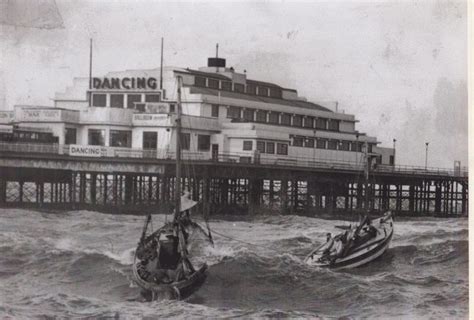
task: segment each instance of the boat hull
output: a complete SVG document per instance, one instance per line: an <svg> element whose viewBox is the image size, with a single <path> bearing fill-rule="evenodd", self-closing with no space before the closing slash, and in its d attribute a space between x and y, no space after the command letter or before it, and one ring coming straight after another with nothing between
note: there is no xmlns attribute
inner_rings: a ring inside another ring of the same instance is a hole
<svg viewBox="0 0 474 320"><path fill-rule="evenodd" d="M192 295L196 291L197 291L207 278L207 264L205 264L185 279L167 284L159 284L147 282L139 276L137 269L137 265L136 262L133 266L133 274L135 282L144 290L143 295L147 301L162 300L178 300L185 299Z"/></svg>
<svg viewBox="0 0 474 320"><path fill-rule="evenodd" d="M323 268L330 268L336 270L355 268L367 264L381 256L389 247L393 234L393 220L390 213L381 218L375 219L372 222L378 231L378 235L374 238L354 248L346 257L338 258L331 262L327 261L320 262L321 255L312 254L305 259L305 262L310 265Z"/></svg>

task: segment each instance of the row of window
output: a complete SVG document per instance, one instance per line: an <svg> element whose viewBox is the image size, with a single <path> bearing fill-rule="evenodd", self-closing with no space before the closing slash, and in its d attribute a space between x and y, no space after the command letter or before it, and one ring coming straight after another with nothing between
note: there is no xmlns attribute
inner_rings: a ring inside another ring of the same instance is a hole
<svg viewBox="0 0 474 320"><path fill-rule="evenodd" d="M235 120L244 121L264 123L274 124L297 127L304 128L326 130L335 131L339 131L340 120L330 119L294 114L263 110L231 106L227 107L227 118ZM219 117L219 105L212 105L211 114L212 117Z"/></svg>
<svg viewBox="0 0 474 320"><path fill-rule="evenodd" d="M250 82L246 83L245 85L240 83L234 83L230 81L204 77L197 76L193 79L195 80L194 85L200 87L208 87L208 88L226 91L231 91L253 95L261 96L263 97L282 98L282 91L279 87L266 86Z"/></svg>
<svg viewBox="0 0 474 320"><path fill-rule="evenodd" d="M109 135L109 146L114 147L122 147L131 148L131 131L117 130L110 130ZM90 145L105 146L105 129L88 129L88 144Z"/></svg>
<svg viewBox="0 0 474 320"><path fill-rule="evenodd" d="M145 94L144 102L142 99L142 94L110 94L110 107L115 108L125 108L125 97L126 95L127 108L132 109L137 109L141 111L144 111L145 104L141 102L147 103L160 102L160 94ZM107 107L107 94L103 93L92 93L92 106L97 107Z"/></svg>
<svg viewBox="0 0 474 320"><path fill-rule="evenodd" d="M365 143L363 142L355 142L351 141L330 139L318 138L303 137L299 136L292 137L292 146L313 148L335 150L361 152ZM371 153L372 151L373 144L369 143L368 146L368 152Z"/></svg>
<svg viewBox="0 0 474 320"><path fill-rule="evenodd" d="M350 151L356 151L361 152L363 147L364 143L359 142L359 143L347 141L343 141L327 139L318 139L310 138L294 137L291 146L305 147L323 149L337 150ZM256 150L260 152L260 153L275 154L275 145L276 147L276 154L287 155L288 153L288 144L262 141L256 141ZM243 151L253 151L253 141L249 141L245 140L243 143ZM373 144L368 144L368 152L371 153Z"/></svg>
<svg viewBox="0 0 474 320"><path fill-rule="evenodd" d="M200 151L209 151L210 149L210 135L204 135L198 134L197 145L197 150ZM191 137L190 133L181 133L181 139L180 141L182 150L190 150L190 145Z"/></svg>
<svg viewBox="0 0 474 320"><path fill-rule="evenodd" d="M256 146L256 150L260 152L260 153L275 154L275 150L276 154L283 155L288 155L288 144L284 143L267 142L263 141L257 141ZM246 151L252 151L253 149L253 141L249 141L245 140L243 142L243 150ZM276 145L276 149L275 148Z"/></svg>
<svg viewBox="0 0 474 320"><path fill-rule="evenodd" d="M109 137L109 145L113 147L124 147L131 148L131 131L119 130L110 130ZM105 146L105 135L106 133L105 129L88 129L88 145ZM142 145L143 149L156 149L158 137L156 132L143 132L143 143ZM197 147L198 151L210 151L210 135L199 135L197 137ZM77 144L77 130L74 128L66 128L65 144ZM190 133L181 133L181 146L182 150L190 150L190 140L191 138Z"/></svg>
<svg viewBox="0 0 474 320"><path fill-rule="evenodd" d="M341 141L332 139L312 138L296 136L292 138L291 146L324 149L360 152L363 150L364 142ZM131 147L131 131L119 130L110 130L109 137L109 145L113 147ZM277 154L288 155L288 144L262 141L257 141L256 146L256 150L262 153ZM88 145L105 146L105 129L88 129ZM157 132L143 132L143 149L157 149ZM199 134L197 137L197 147L198 151L210 151L210 135L203 135ZM65 144L77 144L77 133L75 128L66 128ZM190 145L191 137L190 133L181 133L181 146L182 150L190 150ZM248 151L253 150L253 141L243 141L243 150ZM368 152L371 153L373 144L368 144Z"/></svg>

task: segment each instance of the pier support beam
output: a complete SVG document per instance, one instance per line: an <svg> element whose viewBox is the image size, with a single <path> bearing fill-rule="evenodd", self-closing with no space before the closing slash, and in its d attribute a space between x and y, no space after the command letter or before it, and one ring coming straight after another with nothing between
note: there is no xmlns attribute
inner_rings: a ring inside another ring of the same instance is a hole
<svg viewBox="0 0 474 320"><path fill-rule="evenodd" d="M467 214L467 210L468 206L467 201L468 197L467 196L467 184L462 184L462 205L461 203L462 210L462 214Z"/></svg>
<svg viewBox="0 0 474 320"><path fill-rule="evenodd" d="M96 173L92 173L91 175L90 184L90 198L91 204L95 205L96 204L97 194L97 188L96 190L97 182L97 175Z"/></svg>
<svg viewBox="0 0 474 320"><path fill-rule="evenodd" d="M280 198L281 200L281 209L283 213L287 213L288 209L288 180L286 179L282 179L281 182Z"/></svg>
<svg viewBox="0 0 474 320"><path fill-rule="evenodd" d="M248 199L249 203L249 214L256 214L259 206L260 205L260 201L262 188L262 180L254 178L252 178L248 180L249 184L249 195Z"/></svg>
<svg viewBox="0 0 474 320"><path fill-rule="evenodd" d="M435 189L435 213L441 213L442 191L441 184L439 183L437 183Z"/></svg>
<svg viewBox="0 0 474 320"><path fill-rule="evenodd" d="M2 179L1 181L0 179L0 203L2 204L6 203L7 184L7 181Z"/></svg>
<svg viewBox="0 0 474 320"><path fill-rule="evenodd" d="M210 190L210 179L206 176L203 180L203 191L202 195L203 199L203 215L206 217L208 217L210 212L209 200Z"/></svg>
<svg viewBox="0 0 474 320"><path fill-rule="evenodd" d="M133 176L127 175L125 175L125 193L124 197L125 197L124 201L126 205L132 204L133 187L134 185L133 180Z"/></svg>
<svg viewBox="0 0 474 320"><path fill-rule="evenodd" d="M415 209L415 186L411 185L409 187L409 211L410 213L414 213Z"/></svg>

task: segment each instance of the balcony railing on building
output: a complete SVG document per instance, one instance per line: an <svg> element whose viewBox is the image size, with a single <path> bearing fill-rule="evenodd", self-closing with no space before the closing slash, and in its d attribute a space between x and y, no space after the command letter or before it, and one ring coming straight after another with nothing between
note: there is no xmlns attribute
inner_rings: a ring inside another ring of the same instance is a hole
<svg viewBox="0 0 474 320"><path fill-rule="evenodd" d="M314 158L292 157L288 156L283 158L270 158L256 152L251 154L247 153L222 153L214 154L210 151L193 152L187 151L183 151L182 157L184 161L203 162L225 162L230 164L251 165L261 165L281 167L290 167L315 168L333 170L364 171L364 165L363 161L356 162L346 161L338 161ZM152 159L171 160L175 159L175 153L165 149L138 149L119 147L94 146L101 149L99 157L107 158ZM384 173L399 173L421 175L434 175L468 177L468 169L465 167L453 169L430 167L409 166L397 165L399 166L383 165L378 164L371 169L375 172ZM74 157L69 155L70 145L32 143L20 143L0 142L0 152L6 152L32 154L53 154Z"/></svg>

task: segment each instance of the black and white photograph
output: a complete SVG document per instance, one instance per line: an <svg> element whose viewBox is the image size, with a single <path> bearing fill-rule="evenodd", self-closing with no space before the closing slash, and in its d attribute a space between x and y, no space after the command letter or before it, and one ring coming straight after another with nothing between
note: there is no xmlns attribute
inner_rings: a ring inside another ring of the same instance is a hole
<svg viewBox="0 0 474 320"><path fill-rule="evenodd" d="M469 52L473 7L469 0L201 1L111 0L0 0L0 303L0 319L449 319L469 319L469 206L468 133Z"/></svg>

